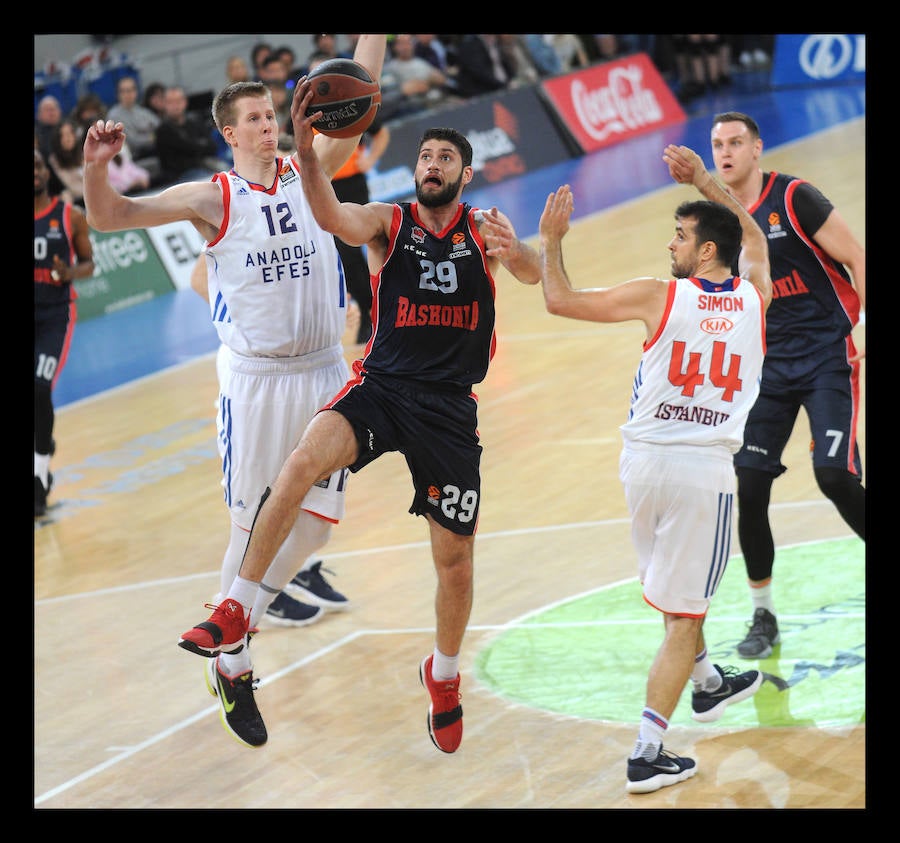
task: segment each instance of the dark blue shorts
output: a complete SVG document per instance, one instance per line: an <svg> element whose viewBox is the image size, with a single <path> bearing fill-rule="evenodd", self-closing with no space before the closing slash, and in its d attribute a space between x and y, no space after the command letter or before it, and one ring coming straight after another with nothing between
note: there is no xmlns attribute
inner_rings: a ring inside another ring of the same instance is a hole
<svg viewBox="0 0 900 843"><path fill-rule="evenodd" d="M346 417L354 429L360 448L360 456L349 468L354 474L386 452L398 451L404 454L413 481L414 495L409 512L416 515L429 515L448 530L461 535L474 535L477 526L480 498L480 462L482 451L477 431L477 399L468 391L445 392L431 389L421 384L369 374L330 407Z"/></svg>
<svg viewBox="0 0 900 843"><path fill-rule="evenodd" d="M813 370L805 360L789 361L766 361L763 370L760 394L749 414L744 433L744 443L734 460L736 466L760 470L778 476L787 470L780 460L792 434L801 406L807 414L812 439L810 449L813 466L840 468L861 478L862 469L857 440L857 425L860 406L859 383L859 363L852 367L846 361L846 351L841 346L832 353L822 352L817 353L817 365Z"/></svg>
<svg viewBox="0 0 900 843"><path fill-rule="evenodd" d="M74 310L71 302L63 302L35 305L35 363L34 374L36 387L52 388L59 376L65 361L64 357L74 324L69 322Z"/></svg>

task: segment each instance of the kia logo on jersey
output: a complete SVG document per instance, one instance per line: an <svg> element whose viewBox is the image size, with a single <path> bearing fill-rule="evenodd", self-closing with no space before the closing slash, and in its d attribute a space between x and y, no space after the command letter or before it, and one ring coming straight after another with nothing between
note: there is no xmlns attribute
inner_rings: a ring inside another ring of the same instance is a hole
<svg viewBox="0 0 900 843"><path fill-rule="evenodd" d="M701 330L709 334L716 335L730 331L734 326L732 321L728 318L719 316L720 317L710 317L701 321L700 326Z"/></svg>

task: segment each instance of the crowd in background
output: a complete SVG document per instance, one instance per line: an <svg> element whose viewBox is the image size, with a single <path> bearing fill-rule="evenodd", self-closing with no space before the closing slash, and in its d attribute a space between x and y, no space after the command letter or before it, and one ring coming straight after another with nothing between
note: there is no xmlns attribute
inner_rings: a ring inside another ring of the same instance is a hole
<svg viewBox="0 0 900 843"><path fill-rule="evenodd" d="M382 96L381 122L386 123L519 86L638 52L647 53L683 103L730 85L733 73L764 67L771 61L775 35L551 34L397 34L389 37L389 50L381 80ZM51 170L50 192L81 205L83 190L81 151L85 128L99 117L124 122L127 134L126 147L110 174L118 190L131 194L201 177L231 167L230 151L214 126L209 109L215 92L187 92L183 87L142 80L137 72L117 80L115 102L104 102L97 93L85 93L67 115L56 97L47 94L36 103L35 140ZM221 86L243 80L263 81L270 87L279 121L280 146L286 154L292 150L290 103L295 80L324 59L352 56L358 35L312 34L307 54L299 56L292 46L261 42L254 45L248 56L234 55L225 57Z"/></svg>

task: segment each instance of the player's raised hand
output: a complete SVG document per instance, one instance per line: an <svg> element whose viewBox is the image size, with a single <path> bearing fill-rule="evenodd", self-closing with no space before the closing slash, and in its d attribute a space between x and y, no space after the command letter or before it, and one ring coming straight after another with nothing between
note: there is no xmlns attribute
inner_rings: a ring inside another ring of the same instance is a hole
<svg viewBox="0 0 900 843"><path fill-rule="evenodd" d="M539 233L543 239L561 240L569 229L570 218L574 208L574 198L569 185L563 185L548 196L539 223Z"/></svg>
<svg viewBox="0 0 900 843"><path fill-rule="evenodd" d="M516 234L509 220L504 215L500 214L498 208L494 207L487 211L478 211L475 217L486 246L486 254L491 257L502 258L508 254L510 249L516 243Z"/></svg>
<svg viewBox="0 0 900 843"><path fill-rule="evenodd" d="M671 144L666 146L663 155L663 159L668 166L670 174L674 181L681 184L696 184L695 180L706 171L705 167L699 155L688 147Z"/></svg>
<svg viewBox="0 0 900 843"><path fill-rule="evenodd" d="M89 127L85 135L84 150L84 163L107 163L122 151L126 135L123 123L110 121L98 120Z"/></svg>
<svg viewBox="0 0 900 843"><path fill-rule="evenodd" d="M313 129L313 123L322 116L322 112L318 111L307 114L309 108L314 95L312 85L307 76L301 76L297 81L291 106L291 115L293 127L293 134L298 153L311 148L315 133Z"/></svg>

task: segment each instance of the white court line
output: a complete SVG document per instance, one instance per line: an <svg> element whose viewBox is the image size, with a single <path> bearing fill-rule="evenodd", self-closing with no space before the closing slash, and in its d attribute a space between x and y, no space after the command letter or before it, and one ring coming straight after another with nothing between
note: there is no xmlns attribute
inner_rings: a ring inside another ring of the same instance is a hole
<svg viewBox="0 0 900 843"><path fill-rule="evenodd" d="M214 703L193 715L150 737L137 745L119 750L114 756L34 798L36 806L109 769L156 745L206 717L218 713L219 703ZM268 685L364 636L375 635L419 634L433 631L433 625L422 628L401 628L385 630L358 630L269 675L260 682L260 688ZM151 581L132 585L34 601L36 606L131 591L168 584L174 584L206 577L219 576L219 571ZM628 517L605 520L511 530L477 535L476 542L498 538L629 523ZM544 605L503 624L468 626L469 631L502 631L520 624L528 618L589 594L598 593L636 579L632 577L566 597L554 603ZM428 541L365 550L345 552L322 557L326 559L343 558L378 552L431 546ZM794 508L815 505L831 504L829 500L774 504L773 508ZM822 539L796 543L790 547L820 543ZM572 624L549 624L545 626L560 626ZM654 617L647 622L658 623ZM589 622L591 626L604 622Z"/></svg>
<svg viewBox="0 0 900 843"><path fill-rule="evenodd" d="M219 712L219 704L215 703L210 706L160 732L135 746L120 750L115 756L46 792L35 798L34 804L38 805L134 756L207 717ZM268 675L259 681L259 688L264 687L356 640L366 636L431 633L435 627L376 630L358 630L283 668ZM634 625L651 625L656 629L660 621L654 617L642 620L628 621L594 621L566 622L529 625L529 629L585 628L590 627ZM504 624L486 625L469 625L467 632L505 631L518 625L521 621L511 621ZM588 594L603 591L636 579L636 576L583 593ZM779 620L808 620L816 615L805 614L801 615L779 615ZM584 595L575 595L550 606L538 609L522 618L546 611L554 605L565 603ZM742 615L729 618L718 616L715 621L736 623L746 618ZM852 619L863 619L866 613L853 613L845 616ZM822 613L821 617L828 618L828 613Z"/></svg>
<svg viewBox="0 0 900 843"><path fill-rule="evenodd" d="M184 583L195 580L220 576L220 570L206 572L176 577L144 581L132 584L35 600L36 607L135 591L165 585ZM476 545L483 541L514 536L531 535L566 530L608 526L629 523L630 518L622 518L525 528L487 533L476 534ZM328 554L321 554L324 561L392 551L399 551L417 548L430 548L430 541L416 542ZM829 500L823 498L811 501L789 502L772 504L770 508L775 510L802 508L813 506L833 506ZM816 543L822 539L817 539L791 546Z"/></svg>

